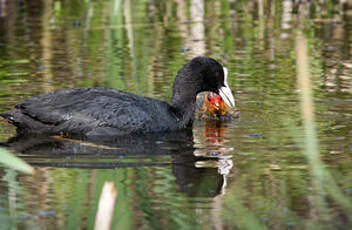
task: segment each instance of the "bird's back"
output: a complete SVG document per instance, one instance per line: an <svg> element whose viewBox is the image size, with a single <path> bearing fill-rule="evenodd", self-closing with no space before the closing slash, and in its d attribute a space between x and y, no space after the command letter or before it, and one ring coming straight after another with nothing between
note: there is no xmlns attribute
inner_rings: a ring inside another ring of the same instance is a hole
<svg viewBox="0 0 352 230"><path fill-rule="evenodd" d="M19 131L34 133L69 134L85 134L86 136L103 135L124 135L132 133L147 132L158 132L176 130L178 129L176 118L173 114L170 106L165 102L124 92L118 90L105 88L83 88L77 89L65 90L37 96L24 101L23 103L16 105L16 109L7 114L1 115L8 119L18 127Z"/></svg>

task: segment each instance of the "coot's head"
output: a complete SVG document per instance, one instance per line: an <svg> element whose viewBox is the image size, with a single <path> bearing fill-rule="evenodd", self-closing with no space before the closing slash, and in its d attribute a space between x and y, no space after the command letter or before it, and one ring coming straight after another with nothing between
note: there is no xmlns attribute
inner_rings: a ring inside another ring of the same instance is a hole
<svg viewBox="0 0 352 230"><path fill-rule="evenodd" d="M174 87L174 94L187 94L181 91L196 91L192 93L196 94L203 91L210 91L215 93L221 96L227 106L231 108L235 106L235 102L231 90L228 85L227 80L228 73L227 69L215 60L211 58L207 57L196 57L186 64L183 67L179 72L175 80Z"/></svg>

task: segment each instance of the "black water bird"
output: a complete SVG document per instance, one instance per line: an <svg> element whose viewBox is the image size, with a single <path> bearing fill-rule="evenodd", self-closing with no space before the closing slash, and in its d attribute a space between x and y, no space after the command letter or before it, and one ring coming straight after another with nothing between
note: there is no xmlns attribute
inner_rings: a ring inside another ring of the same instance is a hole
<svg viewBox="0 0 352 230"><path fill-rule="evenodd" d="M89 137L106 135L122 136L122 135L172 131L184 129L192 126L196 104L196 97L199 92L206 91L211 91L220 95L228 107L233 107L235 102L227 81L227 69L210 57L196 57L182 67L178 72L173 84L173 92L170 104L162 101L108 88L84 88L64 90L35 96L15 106L15 110L0 115L16 126L19 133L23 133L71 135L80 135Z"/></svg>

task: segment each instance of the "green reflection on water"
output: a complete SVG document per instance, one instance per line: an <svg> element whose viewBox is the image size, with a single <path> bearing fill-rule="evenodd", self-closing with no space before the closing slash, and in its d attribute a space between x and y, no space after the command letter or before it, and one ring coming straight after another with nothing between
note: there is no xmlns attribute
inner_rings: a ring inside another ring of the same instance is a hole
<svg viewBox="0 0 352 230"><path fill-rule="evenodd" d="M295 45L297 10L295 5L289 6L289 1L143 1L126 0L88 1L53 1L45 6L41 1L26 2L22 8L14 1L9 1L6 23L1 22L0 47L0 112L7 110L23 99L42 92L75 87L107 86L164 100L170 99L172 82L177 71L192 55L196 46L204 43L204 52L226 64L230 71L229 85L234 89L241 112L241 121L237 124L225 124L223 143L217 139L218 150L229 149L224 155L232 156L234 166L229 173L225 196L218 193L216 197L204 198L203 194L208 194L213 182L218 179L217 168L206 170L198 185L182 190L171 167L152 167L105 169L39 168L35 176L18 176L14 171L2 169L0 186L4 192L0 197L1 206L0 213L1 222L11 227L44 228L55 226L60 229L93 228L99 195L105 180L114 181L118 194L112 228L131 229L141 228L152 229L208 229L219 228L258 229L262 228L291 229L311 228L312 223L325 228L349 227L350 206L352 185L351 134L351 79L350 30L351 18L342 9L342 5L329 1L325 8L311 2L310 16L304 33L308 40L317 131L311 128L304 134L302 127L297 86ZM191 5L204 2L204 40L192 40L192 29L198 23L192 19ZM4 141L14 135L14 128L0 120L0 140ZM304 152L319 151L321 160L312 162L306 158L301 149L307 142L312 144ZM198 148L205 152L215 151L206 140L215 141L208 137L198 143ZM51 47L43 47L42 40L44 25L51 38ZM53 11L49 23L44 23L43 13ZM42 60L44 50L50 53L50 60ZM55 159L43 157L43 162L55 162ZM196 133L204 136L202 125ZM321 207L314 202L317 197L321 199ZM59 159L63 162L71 162L70 157ZM46 71L52 72L52 79L48 79ZM144 162L137 159L122 162ZM320 147L312 145L318 139ZM320 178L312 177L311 170ZM149 161L159 161L157 156ZM260 3L265 4L262 13ZM109 162L110 158L99 161ZM321 226L327 220L331 222ZM76 156L78 162L81 156Z"/></svg>

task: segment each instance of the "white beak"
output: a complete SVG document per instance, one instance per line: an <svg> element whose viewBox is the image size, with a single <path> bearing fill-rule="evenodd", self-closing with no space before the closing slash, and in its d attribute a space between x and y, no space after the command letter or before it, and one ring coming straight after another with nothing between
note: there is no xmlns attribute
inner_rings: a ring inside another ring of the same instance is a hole
<svg viewBox="0 0 352 230"><path fill-rule="evenodd" d="M235 107L235 101L232 93L231 90L228 85L227 82L228 73L227 68L224 67L224 84L225 86L220 88L219 91L219 93L221 97L224 101L227 106L231 108L231 107Z"/></svg>
<svg viewBox="0 0 352 230"><path fill-rule="evenodd" d="M222 87L219 89L219 93L221 97L224 101L227 106L231 108L231 107L235 107L235 101L230 88L227 85L226 87Z"/></svg>

